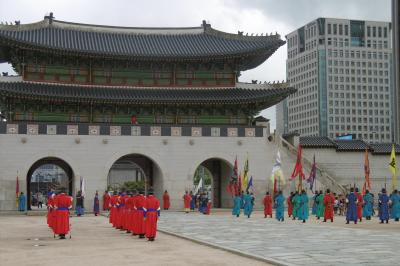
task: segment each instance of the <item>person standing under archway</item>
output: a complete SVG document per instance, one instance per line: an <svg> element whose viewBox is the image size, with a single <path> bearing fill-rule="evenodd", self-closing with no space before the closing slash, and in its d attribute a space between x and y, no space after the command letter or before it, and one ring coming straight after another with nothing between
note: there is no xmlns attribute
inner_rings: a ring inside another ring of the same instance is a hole
<svg viewBox="0 0 400 266"><path fill-rule="evenodd" d="M99 203L100 204L98 195L98 191L96 191L94 199L93 211L95 216L98 216L100 212L100 207Z"/></svg>
<svg viewBox="0 0 400 266"><path fill-rule="evenodd" d="M168 210L170 207L170 197L167 190L166 189L163 195L163 208L164 210Z"/></svg>
<svg viewBox="0 0 400 266"><path fill-rule="evenodd" d="M185 191L185 195L183 196L184 206L184 211L187 213L189 213L190 209L190 203L192 199L193 198L189 195L188 191Z"/></svg>

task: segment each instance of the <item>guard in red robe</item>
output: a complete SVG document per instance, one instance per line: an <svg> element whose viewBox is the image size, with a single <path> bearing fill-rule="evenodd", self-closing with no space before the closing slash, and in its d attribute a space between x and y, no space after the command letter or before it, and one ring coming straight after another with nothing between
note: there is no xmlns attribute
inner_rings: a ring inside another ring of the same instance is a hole
<svg viewBox="0 0 400 266"><path fill-rule="evenodd" d="M123 227L123 218L125 205L124 202L125 196L125 192L121 192L118 197L117 199L117 203L116 220L116 224L115 228L117 229L124 230Z"/></svg>
<svg viewBox="0 0 400 266"><path fill-rule="evenodd" d="M131 233L131 216L133 208L132 192L130 190L127 194L127 196L125 199L125 218L124 227L127 233Z"/></svg>
<svg viewBox="0 0 400 266"><path fill-rule="evenodd" d="M189 195L188 191L186 191L184 197L183 195L184 205L184 211L187 213L189 213L190 209L190 203L192 199L193 198Z"/></svg>
<svg viewBox="0 0 400 266"><path fill-rule="evenodd" d="M287 198L288 212L288 216L290 217L292 216L293 208L292 198L293 196L293 192L291 192L289 197Z"/></svg>
<svg viewBox="0 0 400 266"><path fill-rule="evenodd" d="M131 192L131 196L127 199L125 203L126 205L126 209L128 210L127 221L127 231L131 232L133 235L137 235L135 233L135 218L136 212L135 205L135 201L137 193L136 189Z"/></svg>
<svg viewBox="0 0 400 266"><path fill-rule="evenodd" d="M105 191L103 195L103 211L107 211L110 210L110 201L111 197L109 193L107 192L109 191Z"/></svg>
<svg viewBox="0 0 400 266"><path fill-rule="evenodd" d="M55 222L56 212L54 205L54 199L55 195L54 192L50 192L48 195L47 206L48 213L47 214L47 223L49 227L50 228L54 231L53 227L54 227Z"/></svg>
<svg viewBox="0 0 400 266"><path fill-rule="evenodd" d="M329 189L327 189L323 199L323 203L325 207L324 212L324 222L326 222L329 218L333 223L334 211L334 203L335 199L333 194L332 193L331 194Z"/></svg>
<svg viewBox="0 0 400 266"><path fill-rule="evenodd" d="M204 214L209 215L211 214L212 203L211 200L208 200L206 210Z"/></svg>
<svg viewBox="0 0 400 266"><path fill-rule="evenodd" d="M145 223L144 219L145 213L145 209L144 209L146 202L146 198L143 191L139 191L139 195L136 197L135 202L136 213L135 218L135 224L136 230L134 233L140 237L138 238L145 238Z"/></svg>
<svg viewBox="0 0 400 266"><path fill-rule="evenodd" d="M145 234L149 241L154 241L154 240L156 236L157 226L157 222L158 218L160 215L160 205L159 200L155 197L152 189L150 189L146 198L145 203Z"/></svg>
<svg viewBox="0 0 400 266"><path fill-rule="evenodd" d="M70 229L69 216L69 209L71 209L73 200L71 196L66 195L65 190L66 189L60 189L61 193L57 195L54 199L54 206L56 210L56 215L55 224L53 228L55 234L59 235L60 239L65 239L65 235L69 233Z"/></svg>
<svg viewBox="0 0 400 266"><path fill-rule="evenodd" d="M272 219L272 198L268 191L266 194L263 200L264 210L264 218L267 218L268 214Z"/></svg>
<svg viewBox="0 0 400 266"><path fill-rule="evenodd" d="M110 223L114 226L112 227L116 227L116 222L117 210L118 198L119 196L117 192L115 190L112 197L111 195L110 201L110 205L109 203L110 208L109 223Z"/></svg>
<svg viewBox="0 0 400 266"><path fill-rule="evenodd" d="M163 195L163 208L164 210L168 210L170 207L170 198L168 193L166 189Z"/></svg>
<svg viewBox="0 0 400 266"><path fill-rule="evenodd" d="M361 223L362 220L362 216L363 204L363 196L359 192L358 188L355 188L355 193L357 200L357 217Z"/></svg>

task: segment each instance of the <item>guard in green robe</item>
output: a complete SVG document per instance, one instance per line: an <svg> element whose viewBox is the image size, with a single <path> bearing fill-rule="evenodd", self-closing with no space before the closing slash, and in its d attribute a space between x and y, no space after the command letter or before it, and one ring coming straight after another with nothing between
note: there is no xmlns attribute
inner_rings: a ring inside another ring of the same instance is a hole
<svg viewBox="0 0 400 266"><path fill-rule="evenodd" d="M324 217L324 213L325 207L323 203L324 194L323 193L321 189L318 196L316 199L317 207L317 211L316 215L317 219L320 219L320 217Z"/></svg>
<svg viewBox="0 0 400 266"><path fill-rule="evenodd" d="M298 213L300 205L300 195L297 191L296 194L292 197L293 211L292 216L293 214L293 219L294 221L297 217L298 219Z"/></svg>
<svg viewBox="0 0 400 266"><path fill-rule="evenodd" d="M304 189L302 192L300 196L299 197L299 207L298 216L299 220L302 220L304 224L305 223L309 216L308 196Z"/></svg>
<svg viewBox="0 0 400 266"><path fill-rule="evenodd" d="M237 217L241 216L240 215L242 203L242 198L240 194L240 193L236 195L233 200L233 204L232 215L235 215Z"/></svg>

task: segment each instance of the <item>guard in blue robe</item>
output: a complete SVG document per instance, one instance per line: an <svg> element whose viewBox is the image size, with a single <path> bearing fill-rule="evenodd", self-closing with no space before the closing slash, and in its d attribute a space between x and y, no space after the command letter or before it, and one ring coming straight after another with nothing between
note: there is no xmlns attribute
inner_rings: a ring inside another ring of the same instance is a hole
<svg viewBox="0 0 400 266"><path fill-rule="evenodd" d="M240 194L238 195L236 195L233 199L233 204L232 215L235 215L237 217L241 216L240 215L242 203L242 198Z"/></svg>
<svg viewBox="0 0 400 266"><path fill-rule="evenodd" d="M351 188L350 190L350 194L347 196L346 201L347 205L346 222L348 225L350 221L354 221L355 224L357 224L357 198L354 192L354 188Z"/></svg>
<svg viewBox="0 0 400 266"><path fill-rule="evenodd" d="M190 205L190 210L194 211L196 206L196 195L194 195L191 191L190 194L191 198Z"/></svg>
<svg viewBox="0 0 400 266"><path fill-rule="evenodd" d="M318 206L316 201L318 196L319 195L317 191L315 191L315 193L313 197L312 213L312 215L316 215L317 213L317 206Z"/></svg>
<svg viewBox="0 0 400 266"><path fill-rule="evenodd" d="M251 214L253 210L252 197L249 193L248 191L247 194L243 196L244 204L244 215L250 218Z"/></svg>
<svg viewBox="0 0 400 266"><path fill-rule="evenodd" d="M293 220L294 220L299 217L300 198L300 196L299 192L297 192L293 195L292 200L293 209L292 212Z"/></svg>
<svg viewBox="0 0 400 266"><path fill-rule="evenodd" d="M285 198L282 194L282 191L279 191L279 193L275 198L276 213L276 219L279 221L283 222L284 220L284 208Z"/></svg>
<svg viewBox="0 0 400 266"><path fill-rule="evenodd" d="M400 218L400 195L398 191L396 190L394 190L394 191L390 198L391 202L392 210L392 216L391 218L398 222Z"/></svg>
<svg viewBox="0 0 400 266"><path fill-rule="evenodd" d="M380 223L384 223L385 220L387 224L389 220L389 201L390 201L389 197L386 193L386 188L385 190L383 187L382 192L379 196L379 206L380 212L379 210Z"/></svg>
<svg viewBox="0 0 400 266"><path fill-rule="evenodd" d="M303 189L302 192L299 197L299 204L298 219L303 221L303 223L305 223L309 216L309 212L308 199L307 193Z"/></svg>
<svg viewBox="0 0 400 266"><path fill-rule="evenodd" d="M367 218L365 219L367 220L371 220L371 216L373 215L373 198L371 194L370 194L368 190L366 190L366 193L363 198L364 203L363 210L363 217Z"/></svg>
<svg viewBox="0 0 400 266"><path fill-rule="evenodd" d="M18 198L18 210L22 212L26 210L26 198L23 192L21 192Z"/></svg>

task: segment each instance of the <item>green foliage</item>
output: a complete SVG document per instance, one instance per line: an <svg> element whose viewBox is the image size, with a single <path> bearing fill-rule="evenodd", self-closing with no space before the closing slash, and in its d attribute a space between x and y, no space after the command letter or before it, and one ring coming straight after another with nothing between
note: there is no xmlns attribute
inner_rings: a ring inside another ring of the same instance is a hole
<svg viewBox="0 0 400 266"><path fill-rule="evenodd" d="M145 188L145 184L144 180L140 180L142 181L128 181L124 183L121 187L121 189L125 189L127 191L135 189L138 190L144 190Z"/></svg>
<svg viewBox="0 0 400 266"><path fill-rule="evenodd" d="M204 180L204 185L208 186L211 185L212 181L212 175L210 171L207 168L200 165L196 170L194 177L194 185L197 185L199 182L204 172L204 177L203 182Z"/></svg>

